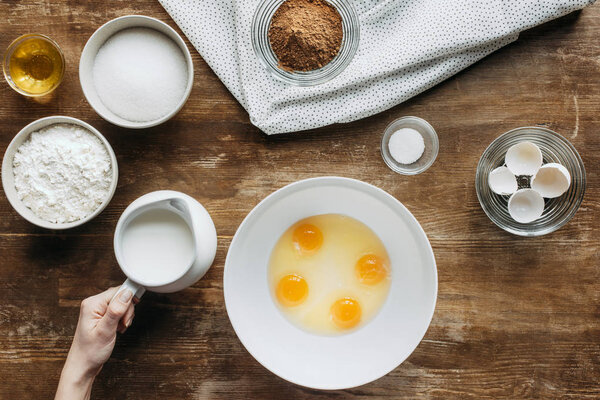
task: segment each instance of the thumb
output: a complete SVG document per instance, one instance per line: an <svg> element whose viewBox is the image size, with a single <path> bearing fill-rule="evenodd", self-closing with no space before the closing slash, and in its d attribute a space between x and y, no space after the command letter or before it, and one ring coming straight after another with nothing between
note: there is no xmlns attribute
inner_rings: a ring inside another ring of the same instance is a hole
<svg viewBox="0 0 600 400"><path fill-rule="evenodd" d="M98 325L102 330L109 334L116 332L120 319L125 315L132 301L133 293L128 289L124 289L116 295L110 302L103 317L101 319Z"/></svg>

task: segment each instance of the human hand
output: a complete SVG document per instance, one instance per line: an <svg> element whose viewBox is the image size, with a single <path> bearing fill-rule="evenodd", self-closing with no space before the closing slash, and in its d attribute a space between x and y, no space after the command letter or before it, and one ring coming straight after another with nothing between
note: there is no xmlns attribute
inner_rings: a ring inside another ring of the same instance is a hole
<svg viewBox="0 0 600 400"><path fill-rule="evenodd" d="M123 333L131 324L134 316L134 305L132 292L125 288L113 299L119 287L113 287L104 292L86 299L82 301L78 323L71 347L62 372L55 400L70 399L89 399L94 378L100 371L103 365L109 358L115 345L117 332Z"/></svg>

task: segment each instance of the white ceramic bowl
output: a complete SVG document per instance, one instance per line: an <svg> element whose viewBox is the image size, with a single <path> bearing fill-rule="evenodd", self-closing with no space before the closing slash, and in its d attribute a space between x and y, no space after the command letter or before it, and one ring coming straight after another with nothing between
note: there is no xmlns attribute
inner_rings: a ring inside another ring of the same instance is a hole
<svg viewBox="0 0 600 400"><path fill-rule="evenodd" d="M194 75L192 57L184 41L176 31L165 23L157 19L140 15L127 15L112 20L99 27L88 40L82 52L79 67L79 77L83 92L89 104L102 118L116 125L127 128L142 129L158 125L168 120L178 113L189 97L193 84ZM183 97L179 103L170 113L156 120L138 122L126 120L109 110L103 103L97 93L93 79L93 71L94 61L100 47L112 36L121 30L136 27L151 28L164 34L173 40L180 48L187 62L188 76L187 86Z"/></svg>
<svg viewBox="0 0 600 400"><path fill-rule="evenodd" d="M226 259L224 275L224 292L226 308L233 327L242 343L258 362L277 375L291 382L311 388L332 390L355 387L382 377L402 363L415 349L425 334L433 316L437 293L437 271L433 251L423 230L415 218L399 201L379 188L357 180L337 177L323 177L300 181L287 186L268 196L253 209L239 227L233 239ZM338 213L350 216L369 226L383 242L391 258L392 282L388 297L379 313L365 326L349 334L338 336L321 336L309 333L291 324L281 313L273 302L267 280L268 262L272 248L282 233L295 222L303 218L324 213Z"/></svg>
<svg viewBox="0 0 600 400"><path fill-rule="evenodd" d="M106 139L100 132L90 125L78 119L65 116L49 116L35 121L24 127L13 139L8 146L5 153L2 164L2 185L7 198L12 206L23 218L32 223L43 228L59 230L71 228L81 225L92 219L99 214L108 204L112 198L117 187L118 175L118 167L116 158L113 150L109 143ZM14 186L13 161L14 155L22 143L26 141L32 132L57 123L62 123L78 125L86 129L99 138L106 148L111 160L112 170L112 182L107 196L101 205L91 214L85 218L75 221L67 223L53 223L42 219L32 212L33 211L23 204L18 195Z"/></svg>

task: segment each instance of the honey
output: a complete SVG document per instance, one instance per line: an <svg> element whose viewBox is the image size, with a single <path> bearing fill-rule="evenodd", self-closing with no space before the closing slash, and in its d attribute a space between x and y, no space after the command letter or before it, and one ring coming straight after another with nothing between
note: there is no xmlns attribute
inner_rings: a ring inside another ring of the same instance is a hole
<svg viewBox="0 0 600 400"><path fill-rule="evenodd" d="M41 35L24 35L15 40L8 48L4 62L4 71L6 79L13 88L24 95L33 96L40 96L49 93L59 85L63 77L65 65L62 53L57 44L48 37Z"/></svg>

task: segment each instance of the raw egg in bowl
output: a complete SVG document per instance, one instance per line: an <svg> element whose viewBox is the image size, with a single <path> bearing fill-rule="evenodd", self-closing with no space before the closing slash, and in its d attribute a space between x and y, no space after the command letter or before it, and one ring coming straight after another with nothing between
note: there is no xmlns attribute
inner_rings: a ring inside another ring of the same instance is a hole
<svg viewBox="0 0 600 400"><path fill-rule="evenodd" d="M433 316L437 293L437 273L434 255L425 233L415 218L399 201L379 188L357 180L338 177L321 177L296 182L271 194L256 206L243 221L233 239L226 259L224 275L224 291L226 308L233 327L241 341L258 362L280 377L296 384L317 389L343 389L362 385L382 377L402 363L415 349L425 334Z"/></svg>

